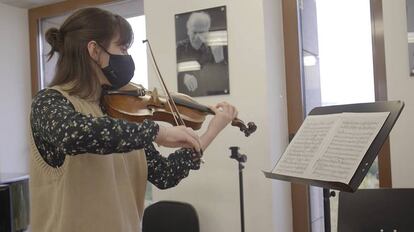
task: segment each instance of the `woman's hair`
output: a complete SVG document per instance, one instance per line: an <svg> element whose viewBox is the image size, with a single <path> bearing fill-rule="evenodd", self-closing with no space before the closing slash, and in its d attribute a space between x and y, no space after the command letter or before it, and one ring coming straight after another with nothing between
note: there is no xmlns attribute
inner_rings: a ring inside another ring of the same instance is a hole
<svg viewBox="0 0 414 232"><path fill-rule="evenodd" d="M119 35L118 45L129 47L133 41L133 32L128 22L122 17L105 10L97 8L85 8L77 11L67 18L60 28L50 28L46 33L46 40L51 45L51 49L48 55L50 60L56 51L58 54L58 60L56 66L55 75L49 86L61 85L70 83L69 93L83 98L94 97L100 93L100 84L95 72L93 61L89 54L87 46L90 41L95 41L106 48L108 48L112 39Z"/></svg>

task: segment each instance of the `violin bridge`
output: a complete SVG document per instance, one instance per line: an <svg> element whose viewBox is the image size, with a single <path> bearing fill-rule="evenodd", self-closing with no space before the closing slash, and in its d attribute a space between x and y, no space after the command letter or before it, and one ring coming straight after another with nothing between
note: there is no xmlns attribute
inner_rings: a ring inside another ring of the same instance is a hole
<svg viewBox="0 0 414 232"><path fill-rule="evenodd" d="M154 105L159 106L162 104L159 98L158 92L156 88L154 88L154 89L151 93L151 103L152 101Z"/></svg>

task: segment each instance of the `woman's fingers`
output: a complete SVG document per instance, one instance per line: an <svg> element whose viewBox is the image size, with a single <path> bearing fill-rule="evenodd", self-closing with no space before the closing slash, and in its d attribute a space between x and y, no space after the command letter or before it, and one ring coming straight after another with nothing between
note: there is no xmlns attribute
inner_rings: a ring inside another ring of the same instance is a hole
<svg viewBox="0 0 414 232"><path fill-rule="evenodd" d="M188 142L190 143L191 147L195 149L198 153L201 149L201 142L199 136L195 133L193 129L189 127L185 128L185 131L189 137L188 138Z"/></svg>
<svg viewBox="0 0 414 232"><path fill-rule="evenodd" d="M217 110L215 112L216 114L222 112L224 114L225 114L233 119L237 117L238 113L237 109L233 106L226 102L220 102L222 103L218 103L215 107Z"/></svg>
<svg viewBox="0 0 414 232"><path fill-rule="evenodd" d="M156 143L162 146L174 148L183 147L196 149L196 151L200 151L201 145L200 139L198 135L190 128L184 127L186 126L166 127L160 126L159 132L155 140Z"/></svg>
<svg viewBox="0 0 414 232"><path fill-rule="evenodd" d="M237 108L234 107L233 117L234 118L232 119L237 118L238 114L238 112Z"/></svg>

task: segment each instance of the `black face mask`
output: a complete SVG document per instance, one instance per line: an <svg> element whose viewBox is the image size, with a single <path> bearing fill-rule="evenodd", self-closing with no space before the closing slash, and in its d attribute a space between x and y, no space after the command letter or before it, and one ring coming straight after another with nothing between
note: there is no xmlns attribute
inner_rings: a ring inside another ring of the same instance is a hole
<svg viewBox="0 0 414 232"><path fill-rule="evenodd" d="M118 55L109 53L103 46L99 45L110 57L108 66L102 69L103 73L107 79L110 83L113 89L117 89L122 87L129 83L133 76L134 76L135 66L134 62L131 55Z"/></svg>

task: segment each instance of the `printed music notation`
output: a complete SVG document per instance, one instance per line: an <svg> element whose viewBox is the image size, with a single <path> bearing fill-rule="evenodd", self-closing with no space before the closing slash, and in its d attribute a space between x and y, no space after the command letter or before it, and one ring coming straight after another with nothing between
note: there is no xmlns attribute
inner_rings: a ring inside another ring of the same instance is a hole
<svg viewBox="0 0 414 232"><path fill-rule="evenodd" d="M390 112L375 112L371 113L345 113L322 115L309 115L305 120L295 136L280 159L272 173L277 174L296 177L326 181L332 181L344 183L349 183L368 149L380 130L388 116Z"/></svg>

